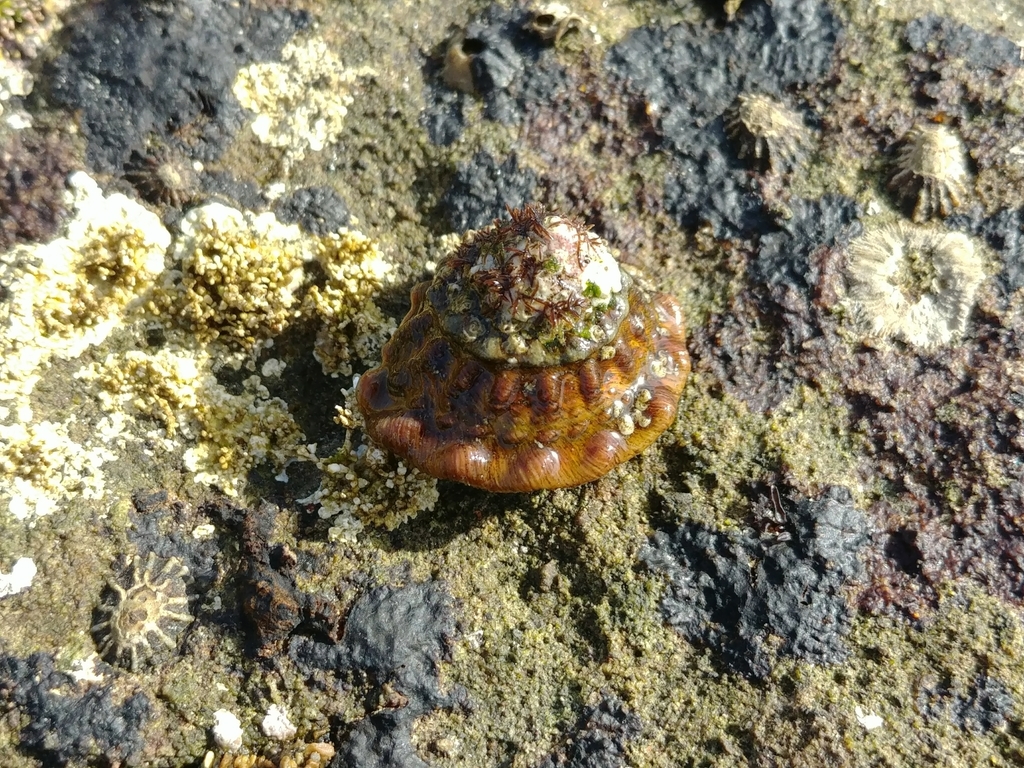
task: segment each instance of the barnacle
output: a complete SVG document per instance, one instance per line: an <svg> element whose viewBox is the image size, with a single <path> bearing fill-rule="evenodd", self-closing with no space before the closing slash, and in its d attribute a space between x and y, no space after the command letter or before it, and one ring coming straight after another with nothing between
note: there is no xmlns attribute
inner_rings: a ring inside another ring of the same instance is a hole
<svg viewBox="0 0 1024 768"><path fill-rule="evenodd" d="M739 157L751 159L753 165L760 171L772 170L781 172L792 169L806 152L811 136L800 114L775 98L761 94L740 94L726 113L726 130L736 144Z"/></svg>
<svg viewBox="0 0 1024 768"><path fill-rule="evenodd" d="M469 236L438 268L433 280L414 287L409 314L382 352L383 364L360 378L356 394L370 436L413 466L430 474L495 491L519 491L569 486L591 481L650 445L672 422L689 368L680 309L673 297L649 292L618 266L605 243L577 221L527 207Z"/></svg>
<svg viewBox="0 0 1024 768"><path fill-rule="evenodd" d="M171 651L176 649L179 636L193 620L188 608L185 580L189 569L175 557L163 559L150 552L143 566L138 555L133 560L129 576L129 587L124 587L115 581L110 581L109 586L115 598L114 603L101 605L99 611L108 617L92 626L92 633L97 637L100 655L112 662L127 666L133 671L137 670L141 661L153 662L160 657L160 646Z"/></svg>
<svg viewBox="0 0 1024 768"><path fill-rule="evenodd" d="M723 6L727 18L730 22L734 19L739 9L742 4L743 0L725 0Z"/></svg>
<svg viewBox="0 0 1024 768"><path fill-rule="evenodd" d="M949 127L939 124L914 126L906 136L898 158L897 171L887 185L911 211L914 222L921 222L933 217L950 215L955 208L960 206L965 196L968 173L965 150L959 136Z"/></svg>
<svg viewBox="0 0 1024 768"><path fill-rule="evenodd" d="M282 225L272 213L255 214L230 208L218 203L209 203L188 212L180 224L182 234L175 243L174 258L180 263L179 282L170 287L168 309L177 313L191 326L202 341L221 340L234 342L248 349L255 348L283 330L298 315L299 289L304 279L303 265L314 257L311 248L297 225Z"/></svg>
<svg viewBox="0 0 1024 768"><path fill-rule="evenodd" d="M376 243L358 232L347 229L318 238L317 260L326 277L324 284L311 287L304 300L304 310L316 315L321 322L314 348L314 356L322 365L325 373L351 375L353 357L372 364L379 360L380 349L395 328L394 320L385 317L371 298L391 275L392 267L384 259Z"/></svg>
<svg viewBox="0 0 1024 768"><path fill-rule="evenodd" d="M476 92L472 69L472 60L474 55L480 51L479 41L467 40L464 35L459 33L450 41L446 50L442 72L442 78L449 87L471 94Z"/></svg>
<svg viewBox="0 0 1024 768"><path fill-rule="evenodd" d="M338 407L337 422L346 428L346 437L342 445L330 456L316 461L323 474L320 487L309 497L298 501L303 504L319 504L319 516L330 521L329 537L335 540L353 539L366 523L383 526L392 531L421 512L433 509L439 497L436 479L410 467L377 445L365 439L365 424L355 404L355 392L353 388L344 390L345 404ZM352 439L355 432L363 433L363 440L357 443Z"/></svg>
<svg viewBox="0 0 1024 768"><path fill-rule="evenodd" d="M176 155L165 147L158 147L144 153L134 149L125 167L125 177L136 189L143 198L150 203L167 205L179 208L191 201L198 188L198 177L191 165L185 158Z"/></svg>
<svg viewBox="0 0 1024 768"><path fill-rule="evenodd" d="M870 336L898 338L916 347L929 348L948 343L964 333L976 291L985 276L983 261L970 238L958 233L900 224L882 227L866 233L850 244L847 269L848 301L854 315Z"/></svg>
<svg viewBox="0 0 1024 768"><path fill-rule="evenodd" d="M543 2L529 10L527 19L522 26L524 30L537 36L545 42L550 42L556 45L567 32L579 29L583 22L583 18L573 13L569 7L562 3L556 2Z"/></svg>

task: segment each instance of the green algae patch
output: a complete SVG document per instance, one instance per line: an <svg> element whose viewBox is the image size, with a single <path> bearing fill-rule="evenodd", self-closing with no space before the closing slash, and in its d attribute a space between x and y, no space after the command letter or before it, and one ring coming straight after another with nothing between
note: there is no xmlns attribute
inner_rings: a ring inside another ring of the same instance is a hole
<svg viewBox="0 0 1024 768"><path fill-rule="evenodd" d="M635 474L623 472L616 483L602 480L589 487L531 495L531 503L507 509L445 547L443 576L460 605L463 639L456 645L453 662L442 669L444 683L465 686L474 705L468 714L434 713L417 725L417 740L439 765L466 766L497 763L524 767L533 765L558 742L560 734L577 719L579 707L611 684L602 666L617 654L634 655L622 646L642 612L638 603L649 598L644 579L635 577L636 553L646 540L644 489Z"/></svg>
<svg viewBox="0 0 1024 768"><path fill-rule="evenodd" d="M828 394L805 385L798 386L793 393L767 416L755 413L742 402L720 390L714 380L697 373L688 382L673 431L678 447L667 451L668 477L674 487L689 495L683 506L692 518L716 527L746 516L751 490L761 483L783 483L804 496L816 496L829 485L843 485L857 492L854 445L847 408L836 404Z"/></svg>
<svg viewBox="0 0 1024 768"><path fill-rule="evenodd" d="M847 663L830 668L793 663L777 668L773 682L774 716L758 718L748 735L756 752L787 755L787 763L795 766L832 765L1014 765L1024 756L1018 741L1010 736L1019 726L1022 713L1020 704L1023 682L1020 663L1024 649L1024 635L1018 618L1006 605L970 585L947 585L937 610L917 627L882 618L860 618L854 625L850 638L851 655Z"/></svg>
<svg viewBox="0 0 1024 768"><path fill-rule="evenodd" d="M689 649L677 634L653 621L633 640L634 655L618 669L614 659L603 666L610 683L645 724L643 736L629 747L631 766L715 765L745 766L768 755L791 766L936 765L964 766L1016 764L1024 754L1011 734L1020 726L1024 638L1018 617L1002 603L971 587L946 592L938 611L918 628L882 618L858 619L852 633L849 661L835 666L817 666L795 661L780 662L767 685L755 684L721 670L710 651Z"/></svg>
<svg viewBox="0 0 1024 768"><path fill-rule="evenodd" d="M788 399L773 412L766 425L765 438L765 452L770 458L770 465L779 467L788 483L807 496L814 496L830 485L843 485L856 493L857 481L854 471L856 460L854 452L854 439L849 430L850 415L846 405L838 405L825 394L806 385L800 385Z"/></svg>
<svg viewBox="0 0 1024 768"><path fill-rule="evenodd" d="M669 460L668 478L682 490L691 495L690 508L709 518L706 522L710 524L743 515L745 503L744 489L750 483L764 478L767 468L764 462L765 417L752 412L744 403L718 390L716 382L700 374L693 374L681 400L679 416L672 430L678 441L677 455Z"/></svg>
<svg viewBox="0 0 1024 768"><path fill-rule="evenodd" d="M0 599L0 622L6 629L3 640L4 652L20 656L60 650L59 666L66 669L94 653L94 643L89 631L93 621L93 610L98 603L114 557L114 543L94 527L101 510L94 505L82 504L64 514L39 519L33 528L21 531L14 525L3 537L5 550L34 560L38 572L31 585L25 592ZM9 571L11 560L4 556L2 571Z"/></svg>

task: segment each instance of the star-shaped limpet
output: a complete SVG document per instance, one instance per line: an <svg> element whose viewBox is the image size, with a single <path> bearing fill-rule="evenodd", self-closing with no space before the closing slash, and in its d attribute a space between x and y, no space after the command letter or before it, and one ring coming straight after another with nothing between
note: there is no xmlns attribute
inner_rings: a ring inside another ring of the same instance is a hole
<svg viewBox="0 0 1024 768"><path fill-rule="evenodd" d="M107 660L136 671L142 661L153 663L162 654L175 650L181 633L194 620L189 611L186 590L187 567L176 557L162 558L150 551L144 564L139 556L134 557L129 571L127 588L113 579L108 586L114 598L113 602L102 604L98 610L106 617L92 626L92 632L98 641L100 655Z"/></svg>

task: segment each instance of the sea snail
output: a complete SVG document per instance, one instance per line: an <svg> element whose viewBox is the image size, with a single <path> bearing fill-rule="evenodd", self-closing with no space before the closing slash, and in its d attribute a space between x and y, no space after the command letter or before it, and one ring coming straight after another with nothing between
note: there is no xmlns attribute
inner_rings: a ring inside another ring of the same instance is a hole
<svg viewBox="0 0 1024 768"><path fill-rule="evenodd" d="M581 222L528 206L468 236L438 267L433 279L413 288L409 313L382 352L382 364L360 378L356 394L369 436L415 467L434 476L497 492L517 492L572 486L594 480L649 446L673 421L690 365L679 304L667 294L649 292L619 267L606 244Z"/></svg>

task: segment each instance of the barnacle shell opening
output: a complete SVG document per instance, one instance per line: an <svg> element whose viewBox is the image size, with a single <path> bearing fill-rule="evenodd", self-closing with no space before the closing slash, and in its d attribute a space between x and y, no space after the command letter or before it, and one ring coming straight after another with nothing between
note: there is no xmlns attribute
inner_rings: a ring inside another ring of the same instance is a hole
<svg viewBox="0 0 1024 768"><path fill-rule="evenodd" d="M503 493L570 486L592 481L649 446L674 420L680 394L690 368L680 308L672 296L650 293L619 269L606 244L578 222L528 208L511 212L511 219L470 235L439 267L434 280L414 287L410 312L382 352L382 365L361 377L356 393L369 435L412 465L432 475Z"/></svg>

